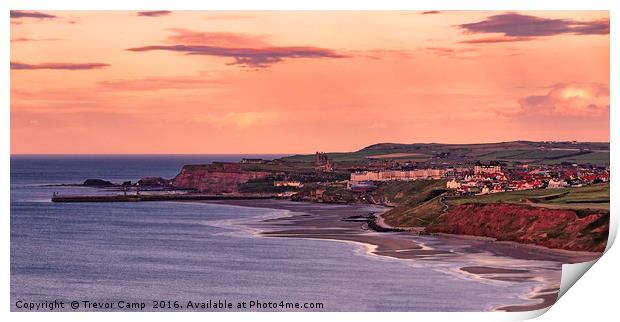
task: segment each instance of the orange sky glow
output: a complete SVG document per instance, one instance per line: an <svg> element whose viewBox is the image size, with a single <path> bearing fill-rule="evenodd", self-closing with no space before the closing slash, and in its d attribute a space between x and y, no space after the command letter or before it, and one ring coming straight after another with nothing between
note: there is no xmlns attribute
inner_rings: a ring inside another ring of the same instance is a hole
<svg viewBox="0 0 620 322"><path fill-rule="evenodd" d="M419 142L464 143L535 140L609 141L609 94L610 60L609 15L607 11L549 11L335 12L65 11L11 11L11 153L312 153L316 151L350 151L381 142L415 143Z"/></svg>

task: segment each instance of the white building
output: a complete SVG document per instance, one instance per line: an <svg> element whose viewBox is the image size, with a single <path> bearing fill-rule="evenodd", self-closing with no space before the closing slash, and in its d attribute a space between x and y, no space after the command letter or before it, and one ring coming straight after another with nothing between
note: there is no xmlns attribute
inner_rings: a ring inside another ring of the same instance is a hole
<svg viewBox="0 0 620 322"><path fill-rule="evenodd" d="M491 161L488 165L484 165L477 161L474 167L474 174L478 175L481 174L498 174L502 173L502 169L500 164L496 161Z"/></svg>
<svg viewBox="0 0 620 322"><path fill-rule="evenodd" d="M440 179L445 176L445 170L441 169L417 169L415 170L395 170L373 171L364 171L351 173L350 181L409 181L421 179Z"/></svg>
<svg viewBox="0 0 620 322"><path fill-rule="evenodd" d="M461 187L461 183L455 180L456 179L451 179L453 180L448 181L446 185L447 189L459 189Z"/></svg>
<svg viewBox="0 0 620 322"><path fill-rule="evenodd" d="M481 193L480 191L479 195L489 194L490 193L490 189L486 186L484 186L483 188L482 186Z"/></svg>
<svg viewBox="0 0 620 322"><path fill-rule="evenodd" d="M547 186L548 189L560 188L568 186L567 182L562 180L558 180L550 179Z"/></svg>
<svg viewBox="0 0 620 322"><path fill-rule="evenodd" d="M299 181L274 181L274 186L279 187L284 187L282 186L291 187L301 187L302 185L303 184Z"/></svg>

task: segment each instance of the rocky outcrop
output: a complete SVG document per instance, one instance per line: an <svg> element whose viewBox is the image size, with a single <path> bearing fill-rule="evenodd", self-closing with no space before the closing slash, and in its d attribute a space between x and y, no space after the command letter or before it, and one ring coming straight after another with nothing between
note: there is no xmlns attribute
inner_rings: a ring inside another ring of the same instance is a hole
<svg viewBox="0 0 620 322"><path fill-rule="evenodd" d="M510 204L466 204L453 207L440 217L437 221L426 228L426 232L458 234L491 237L499 240L516 242L569 250L582 251L602 252L606 246L609 227L609 214L586 210L576 210L553 209Z"/></svg>
<svg viewBox="0 0 620 322"><path fill-rule="evenodd" d="M116 185L111 182L106 180L100 179L86 179L83 183L84 186L95 187L111 187Z"/></svg>
<svg viewBox="0 0 620 322"><path fill-rule="evenodd" d="M170 180L164 178L158 177L143 177L136 183L140 186L147 187L165 187L170 186Z"/></svg>
<svg viewBox="0 0 620 322"><path fill-rule="evenodd" d="M179 189L189 189L209 193L228 193L239 192L238 188L239 184L245 183L250 180L262 178L269 175L269 172L259 171L253 171L243 170L239 164L233 163L228 163L214 162L216 163L201 165L185 165L177 176L172 181L172 187Z"/></svg>

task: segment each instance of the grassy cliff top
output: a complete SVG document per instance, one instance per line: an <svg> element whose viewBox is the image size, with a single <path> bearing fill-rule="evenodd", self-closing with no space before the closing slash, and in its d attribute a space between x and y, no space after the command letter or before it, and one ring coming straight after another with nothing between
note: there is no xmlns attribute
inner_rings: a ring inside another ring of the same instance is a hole
<svg viewBox="0 0 620 322"><path fill-rule="evenodd" d="M464 204L478 204L507 203L556 209L568 209L578 211L594 211L600 213L609 213L610 189L609 182L576 188L542 189L507 192L451 199L445 197L445 181L425 182L421 181L416 184L410 183L402 188L395 184L386 186L384 191L374 192L379 196L390 197L396 206L383 215L386 223L398 227L415 227L426 226L436 221L449 207ZM393 193L399 189L403 189L403 193Z"/></svg>
<svg viewBox="0 0 620 322"><path fill-rule="evenodd" d="M517 191L506 192L453 199L448 201L449 204L454 205L473 203L511 203L559 209L588 209L609 210L610 198L610 186L608 182L575 188L541 189Z"/></svg>

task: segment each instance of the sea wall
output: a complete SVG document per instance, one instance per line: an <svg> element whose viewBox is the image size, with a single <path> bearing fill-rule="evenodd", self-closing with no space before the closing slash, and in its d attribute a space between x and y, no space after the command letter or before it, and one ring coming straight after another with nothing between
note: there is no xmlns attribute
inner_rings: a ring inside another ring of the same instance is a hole
<svg viewBox="0 0 620 322"><path fill-rule="evenodd" d="M509 204L466 204L452 207L435 222L427 227L426 231L432 233L445 233L492 237L498 240L540 245L545 247L579 251L585 251L602 252L606 245L609 227L609 214L586 210L573 210L555 209Z"/></svg>
<svg viewBox="0 0 620 322"><path fill-rule="evenodd" d="M264 177L270 174L269 172L257 171L251 171L243 170L238 164L232 163L214 163L202 165L185 165L177 176L172 181L172 187L179 189L190 189L207 193L229 193L238 192L238 188L239 184L245 183L250 180Z"/></svg>

